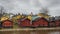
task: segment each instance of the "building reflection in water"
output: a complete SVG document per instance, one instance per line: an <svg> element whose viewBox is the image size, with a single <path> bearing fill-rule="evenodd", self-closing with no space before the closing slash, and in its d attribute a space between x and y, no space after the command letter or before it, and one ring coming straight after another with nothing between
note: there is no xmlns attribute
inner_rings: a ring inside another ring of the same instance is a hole
<svg viewBox="0 0 60 34"><path fill-rule="evenodd" d="M57 30L35 30L31 31L0 31L0 34L60 34L60 31L59 30L55 31Z"/></svg>

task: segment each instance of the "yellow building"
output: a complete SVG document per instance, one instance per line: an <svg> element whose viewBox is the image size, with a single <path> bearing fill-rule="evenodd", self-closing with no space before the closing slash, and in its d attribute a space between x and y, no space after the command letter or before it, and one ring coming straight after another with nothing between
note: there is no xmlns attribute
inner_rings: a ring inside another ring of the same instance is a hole
<svg viewBox="0 0 60 34"><path fill-rule="evenodd" d="M43 13L39 13L38 16L43 17L44 17L45 14Z"/></svg>
<svg viewBox="0 0 60 34"><path fill-rule="evenodd" d="M32 20L33 13L31 11L31 14L26 17L30 20Z"/></svg>
<svg viewBox="0 0 60 34"><path fill-rule="evenodd" d="M45 18L49 18L50 16L49 15L45 15Z"/></svg>
<svg viewBox="0 0 60 34"><path fill-rule="evenodd" d="M38 16L46 18L47 18L51 17L47 14L43 13L39 13Z"/></svg>
<svg viewBox="0 0 60 34"><path fill-rule="evenodd" d="M1 19L1 21L8 20L9 20L9 17L5 16L2 16Z"/></svg>
<svg viewBox="0 0 60 34"><path fill-rule="evenodd" d="M16 18L17 19L19 19L23 17L21 15L17 15Z"/></svg>
<svg viewBox="0 0 60 34"><path fill-rule="evenodd" d="M26 17L30 20L32 20L32 16L30 15L29 15Z"/></svg>

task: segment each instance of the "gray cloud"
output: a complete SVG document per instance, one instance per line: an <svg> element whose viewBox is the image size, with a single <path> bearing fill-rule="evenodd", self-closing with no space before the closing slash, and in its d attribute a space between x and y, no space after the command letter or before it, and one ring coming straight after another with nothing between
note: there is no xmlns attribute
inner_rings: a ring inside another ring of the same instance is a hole
<svg viewBox="0 0 60 34"><path fill-rule="evenodd" d="M52 16L60 16L60 0L41 0L40 3L41 3L43 7L47 7L49 9L49 13L47 14L50 14Z"/></svg>
<svg viewBox="0 0 60 34"><path fill-rule="evenodd" d="M13 13L15 14L16 12L16 14L20 12L21 13L30 14L32 11L35 15L36 14L40 12L44 12L45 11L41 11L43 6L43 8L47 7L49 9L49 13L47 14L50 14L52 16L59 16L60 14L59 15L60 11L60 0L0 0L0 6L3 6L6 11L6 12L10 13L8 12Z"/></svg>

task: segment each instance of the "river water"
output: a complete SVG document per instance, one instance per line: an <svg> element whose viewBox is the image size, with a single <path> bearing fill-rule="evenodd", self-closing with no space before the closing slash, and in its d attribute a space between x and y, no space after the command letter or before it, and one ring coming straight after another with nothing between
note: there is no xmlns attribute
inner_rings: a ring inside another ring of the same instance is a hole
<svg viewBox="0 0 60 34"><path fill-rule="evenodd" d="M21 31L23 30L19 31L0 31L0 34L60 34L60 30L33 30L25 31L27 30Z"/></svg>

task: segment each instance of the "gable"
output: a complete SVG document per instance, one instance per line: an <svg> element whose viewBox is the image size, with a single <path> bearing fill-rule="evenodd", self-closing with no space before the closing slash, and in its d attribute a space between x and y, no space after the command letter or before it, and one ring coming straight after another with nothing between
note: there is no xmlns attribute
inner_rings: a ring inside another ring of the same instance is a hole
<svg viewBox="0 0 60 34"><path fill-rule="evenodd" d="M40 18L40 20L38 20L44 22L42 21L47 22L48 22L48 20L44 18Z"/></svg>

